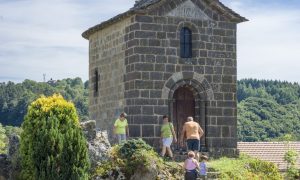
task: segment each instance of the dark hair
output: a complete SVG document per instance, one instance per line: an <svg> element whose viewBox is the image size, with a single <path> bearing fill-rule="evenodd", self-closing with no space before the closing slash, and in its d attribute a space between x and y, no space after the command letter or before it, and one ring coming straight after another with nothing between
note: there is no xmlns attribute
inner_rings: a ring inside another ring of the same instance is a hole
<svg viewBox="0 0 300 180"><path fill-rule="evenodd" d="M169 117L166 115L165 116L164 114L163 119L168 118L168 122L170 122L171 121Z"/></svg>
<svg viewBox="0 0 300 180"><path fill-rule="evenodd" d="M124 112L123 111L120 115L120 117L122 117L126 118L127 114Z"/></svg>

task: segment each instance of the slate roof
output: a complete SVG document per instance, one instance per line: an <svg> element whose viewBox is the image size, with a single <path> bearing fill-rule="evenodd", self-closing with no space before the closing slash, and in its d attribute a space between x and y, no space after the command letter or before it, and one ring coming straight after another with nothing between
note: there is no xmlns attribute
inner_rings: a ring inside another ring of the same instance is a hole
<svg viewBox="0 0 300 180"><path fill-rule="evenodd" d="M165 1L163 0L136 0L136 1L133 7L127 11L116 16L112 18L97 25L90 28L84 32L82 33L82 37L86 38L87 40L92 33L102 29L111 24L115 22L117 22L123 19L124 18L134 14L138 12L140 13L144 10L150 6L155 4L161 1ZM227 7L222 3L218 0L203 0L209 4L213 4L213 7L225 14L229 14L237 20L234 20L238 23L240 22L249 21L244 17L240 16L240 15L229 8Z"/></svg>
<svg viewBox="0 0 300 180"><path fill-rule="evenodd" d="M288 146L283 142L238 142L238 143L237 147L240 152L240 153L244 153L256 158L267 161L275 163L278 167L282 171L287 169L287 163L283 160L285 152L288 150ZM300 156L300 142L290 142L289 147L297 151ZM298 158L297 161L297 166L300 167L300 158Z"/></svg>

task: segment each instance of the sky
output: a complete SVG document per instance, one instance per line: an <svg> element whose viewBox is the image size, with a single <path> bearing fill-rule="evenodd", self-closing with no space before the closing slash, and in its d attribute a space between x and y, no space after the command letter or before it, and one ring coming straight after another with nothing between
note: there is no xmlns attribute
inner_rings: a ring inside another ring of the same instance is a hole
<svg viewBox="0 0 300 180"><path fill-rule="evenodd" d="M90 27L100 23L118 14L127 10L133 6L135 0L16 0L0 0L0 82L12 81L17 82L21 82L25 79L30 79L38 81L43 81L43 74L46 74L46 80L52 79L58 79L80 77L84 80L88 80L88 41L81 37L81 33ZM238 79L247 78L282 80L293 82L300 82L300 0L221 0L220 1L240 14L250 20L249 21L238 25L237 44Z"/></svg>

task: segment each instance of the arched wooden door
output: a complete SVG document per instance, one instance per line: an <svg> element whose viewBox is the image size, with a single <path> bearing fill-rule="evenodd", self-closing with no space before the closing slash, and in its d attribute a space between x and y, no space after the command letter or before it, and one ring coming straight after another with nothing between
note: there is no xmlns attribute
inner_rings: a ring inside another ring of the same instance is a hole
<svg viewBox="0 0 300 180"><path fill-rule="evenodd" d="M187 117L190 116L195 117L195 99L193 93L189 88L185 87L180 87L175 91L173 99L174 99L173 108L173 122L175 131L179 140L180 136L181 138L181 134L182 128L183 126L186 121ZM179 148L179 143L177 143L176 148Z"/></svg>

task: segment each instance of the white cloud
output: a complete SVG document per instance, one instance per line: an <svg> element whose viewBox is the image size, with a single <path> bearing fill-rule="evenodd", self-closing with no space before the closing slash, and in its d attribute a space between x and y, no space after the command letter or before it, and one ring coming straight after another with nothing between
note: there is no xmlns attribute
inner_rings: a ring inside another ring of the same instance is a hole
<svg viewBox="0 0 300 180"><path fill-rule="evenodd" d="M238 78L278 79L279 80L285 80L295 82L300 82L300 55L299 51L300 45L300 11L299 6L289 7L279 3L279 1L274 1L264 5L263 2L255 4L249 0L241 1L235 0L226 3L231 7L242 15L248 18L250 21L238 25Z"/></svg>
<svg viewBox="0 0 300 180"><path fill-rule="evenodd" d="M52 77L56 79L79 76L86 80L88 77L88 42L81 37L81 33L88 28L95 25L129 9L133 5L135 0L50 0L0 0L0 81L9 79L20 81L27 78L41 81L43 73L46 73L48 78ZM300 53L297 51L300 46L300 9L298 4L293 0L284 3L280 0L268 0L264 1L254 0L220 0L227 5L251 21L238 25L238 78L278 79L299 82L300 72Z"/></svg>
<svg viewBox="0 0 300 180"><path fill-rule="evenodd" d="M81 37L81 33L88 28L112 17L130 8L133 3L122 0L115 0L113 4L111 1L105 0L98 1L94 0L87 1L71 0L53 0L49 1L43 0L16 0L0 1L0 81L5 81L10 80L17 81L21 81L27 78L39 81L43 80L43 74L46 73L48 78L60 79L68 77L81 77L86 81L88 77L88 41Z"/></svg>

